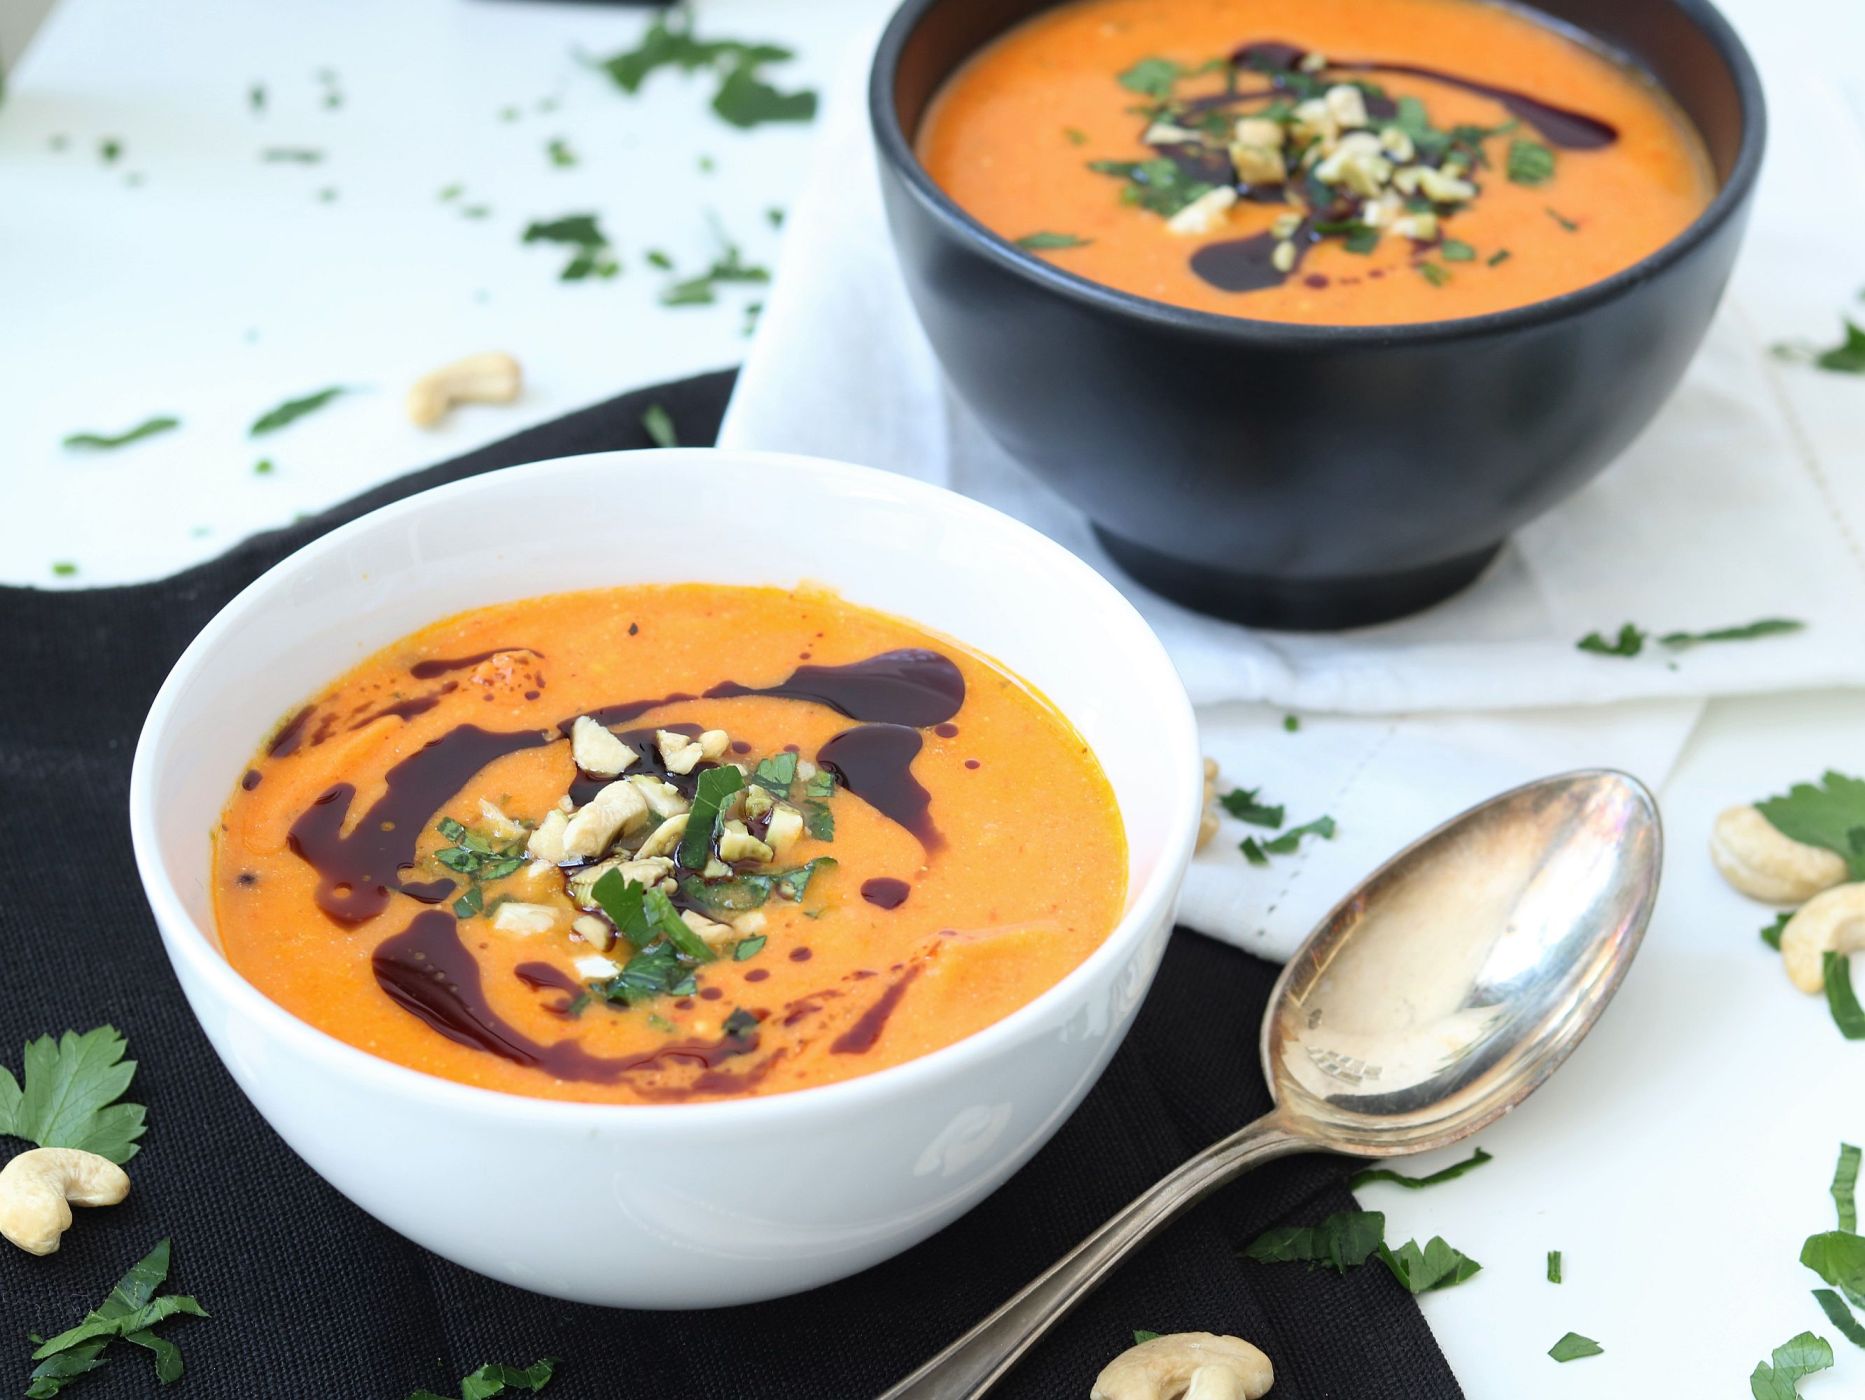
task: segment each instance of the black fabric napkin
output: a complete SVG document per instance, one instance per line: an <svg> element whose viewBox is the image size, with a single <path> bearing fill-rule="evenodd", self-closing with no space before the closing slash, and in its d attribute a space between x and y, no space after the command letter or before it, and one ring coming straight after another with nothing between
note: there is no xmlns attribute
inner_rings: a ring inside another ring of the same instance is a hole
<svg viewBox="0 0 1865 1400"><path fill-rule="evenodd" d="M31 1331L50 1335L76 1323L160 1236L174 1238L173 1289L196 1294L213 1318L169 1324L189 1367L176 1400L248 1400L259 1395L401 1400L419 1385L455 1395L454 1379L483 1362L562 1358L552 1397L772 1397L784 1400L865 1400L965 1329L1162 1173L1270 1106L1255 1053L1259 1021L1276 968L1205 938L1179 933L1130 1038L1085 1103L1030 1165L970 1215L909 1253L843 1283L767 1304L710 1312L617 1312L549 1300L472 1275L403 1240L347 1202L297 1160L240 1095L200 1033L169 970L132 866L125 812L129 760L148 703L177 654L226 599L278 559L333 526L425 487L528 460L649 444L640 416L651 402L666 407L684 443L713 440L732 378L722 372L621 397L384 486L312 520L249 540L221 558L155 584L70 592L0 589L9 635L0 675L0 785L7 821L0 849L0 1062L18 1070L17 1045L29 1036L110 1022L127 1034L150 1124L124 1205L80 1214L57 1255L34 1259L0 1241L0 1394L25 1383ZM1276 1364L1275 1400L1446 1400L1461 1394L1413 1301L1376 1262L1346 1275L1242 1260L1238 1251L1271 1224L1313 1222L1350 1205L1343 1161L1308 1156L1267 1165L1203 1205L1136 1256L1029 1355L995 1394L1078 1400L1135 1329L1234 1332L1264 1348ZM148 1354L119 1344L104 1370L80 1379L67 1394L101 1400L156 1392ZM539 1196L571 1188L537 1161ZM22 1145L0 1138L0 1158Z"/></svg>

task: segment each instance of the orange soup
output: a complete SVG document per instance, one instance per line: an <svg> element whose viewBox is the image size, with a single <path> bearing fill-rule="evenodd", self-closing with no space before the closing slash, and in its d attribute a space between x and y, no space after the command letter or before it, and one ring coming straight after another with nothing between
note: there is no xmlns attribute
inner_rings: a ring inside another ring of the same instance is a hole
<svg viewBox="0 0 1865 1400"><path fill-rule="evenodd" d="M1390 324L1456 318L1515 307L1581 288L1627 267L1678 235L1709 203L1715 182L1699 136L1649 77L1520 12L1471 0L1075 0L1038 14L996 39L949 79L921 122L917 153L930 175L958 204L998 234L1080 276L1145 298L1239 317L1319 324Z"/></svg>
<svg viewBox="0 0 1865 1400"><path fill-rule="evenodd" d="M986 658L905 622L818 592L684 584L564 594L478 609L438 623L369 658L282 722L236 785L218 833L213 880L218 934L229 962L268 996L306 1022L384 1059L471 1085L542 1097L636 1103L769 1094L850 1078L930 1052L1000 1019L1059 980L1105 939L1123 911L1128 854L1107 778L1082 738L1039 694Z"/></svg>

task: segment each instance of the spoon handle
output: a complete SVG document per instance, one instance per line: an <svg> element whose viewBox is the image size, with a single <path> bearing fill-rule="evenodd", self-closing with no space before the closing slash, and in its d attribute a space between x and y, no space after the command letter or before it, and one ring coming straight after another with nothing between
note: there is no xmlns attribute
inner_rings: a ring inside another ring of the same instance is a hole
<svg viewBox="0 0 1865 1400"><path fill-rule="evenodd" d="M1285 1131L1274 1111L1201 1152L1155 1184L1002 1306L879 1398L883 1400L970 1400L987 1392L1050 1327L1088 1294L1130 1251L1211 1191L1257 1164L1304 1148L1305 1142Z"/></svg>

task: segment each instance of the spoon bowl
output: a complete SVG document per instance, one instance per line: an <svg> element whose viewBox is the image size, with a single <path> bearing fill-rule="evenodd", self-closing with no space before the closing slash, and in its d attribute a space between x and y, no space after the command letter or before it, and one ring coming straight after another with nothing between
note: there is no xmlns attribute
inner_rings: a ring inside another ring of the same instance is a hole
<svg viewBox="0 0 1865 1400"><path fill-rule="evenodd" d="M1559 1067L1602 1013L1642 940L1658 889L1662 840L1657 803L1637 779L1611 770L1587 770L1541 779L1501 794L1452 819L1392 857L1329 913L1297 951L1272 990L1261 1041L1263 1062L1276 1106L1269 1114L1206 1148L1144 1193L1013 1298L892 1389L880 1400L974 1400L1139 1244L1206 1195L1263 1161L1303 1150L1381 1158L1423 1152L1464 1139L1515 1107Z"/></svg>
<svg viewBox="0 0 1865 1400"><path fill-rule="evenodd" d="M1595 1022L1632 961L1656 900L1662 840L1657 804L1641 783L1622 773L1596 769L1543 779L1506 792L1446 823L1392 857L1325 917L1291 960L1272 991L1262 1037L1263 1064L1285 1131L1334 1150L1369 1157L1425 1152L1465 1138L1510 1110L1551 1075Z"/></svg>

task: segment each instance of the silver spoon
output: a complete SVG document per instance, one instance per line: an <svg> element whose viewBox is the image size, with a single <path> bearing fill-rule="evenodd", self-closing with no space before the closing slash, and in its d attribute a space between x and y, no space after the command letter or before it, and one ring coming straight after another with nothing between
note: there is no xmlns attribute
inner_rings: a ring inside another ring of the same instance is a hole
<svg viewBox="0 0 1865 1400"><path fill-rule="evenodd" d="M1209 1147L1152 1187L999 1309L880 1398L884 1400L958 1400L981 1395L1133 1249L1204 1196L1261 1162L1303 1150L1386 1158L1443 1148L1476 1132L1512 1109L1553 1073L1589 1030L1618 986L1642 938L1658 890L1662 837L1656 802L1642 784L1621 772L1589 770L1546 778L1502 794L1456 817L1391 858L1329 913L1292 958L1272 991L1262 1034L1262 1058L1276 1106L1269 1114Z"/></svg>

